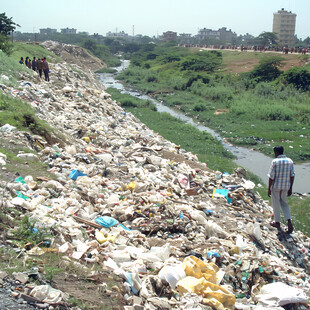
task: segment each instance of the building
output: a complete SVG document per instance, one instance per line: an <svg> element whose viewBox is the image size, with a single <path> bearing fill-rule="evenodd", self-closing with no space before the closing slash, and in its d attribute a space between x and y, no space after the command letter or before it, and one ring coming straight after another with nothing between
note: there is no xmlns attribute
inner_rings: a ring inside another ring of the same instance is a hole
<svg viewBox="0 0 310 310"><path fill-rule="evenodd" d="M280 46L287 47L291 48L295 46L295 32L296 18L296 14L285 10L282 7L282 9L278 11L279 12L273 14L273 32L277 34L278 38L278 42Z"/></svg>
<svg viewBox="0 0 310 310"><path fill-rule="evenodd" d="M164 31L162 38L162 40L166 42L171 41L177 41L177 32L169 31L165 32Z"/></svg>
<svg viewBox="0 0 310 310"><path fill-rule="evenodd" d="M198 31L198 35L196 36L200 41L205 40L217 40L224 44L227 43L232 43L234 39L238 38L237 37L237 34L231 31L231 29L227 30L227 28L226 27L222 27L221 29L215 30L205 28L201 29Z"/></svg>
<svg viewBox="0 0 310 310"><path fill-rule="evenodd" d="M189 33L180 33L178 37L179 44L180 43L187 43L187 44L191 43L192 37L193 36Z"/></svg>
<svg viewBox="0 0 310 310"><path fill-rule="evenodd" d="M128 38L129 36L128 34L123 31L117 32L112 32L110 31L106 33L106 37L113 38Z"/></svg>
<svg viewBox="0 0 310 310"><path fill-rule="evenodd" d="M61 33L68 34L76 34L77 30L78 29L71 28L67 28L69 27L61 29Z"/></svg>
<svg viewBox="0 0 310 310"><path fill-rule="evenodd" d="M50 34L57 33L57 29L45 28L43 28L39 30L41 32L39 33L45 35Z"/></svg>
<svg viewBox="0 0 310 310"><path fill-rule="evenodd" d="M205 28L198 30L198 34L197 37L200 41L205 40L211 39L220 40L220 35L219 31L214 30Z"/></svg>

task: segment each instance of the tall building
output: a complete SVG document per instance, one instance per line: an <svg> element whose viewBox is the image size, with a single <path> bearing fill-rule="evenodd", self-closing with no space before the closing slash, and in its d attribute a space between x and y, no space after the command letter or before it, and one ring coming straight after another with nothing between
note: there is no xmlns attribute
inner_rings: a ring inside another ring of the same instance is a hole
<svg viewBox="0 0 310 310"><path fill-rule="evenodd" d="M283 8L276 13L274 13L273 22L273 32L277 34L278 38L278 42L280 46L290 47L290 48L295 46L295 36L296 14L285 10Z"/></svg>

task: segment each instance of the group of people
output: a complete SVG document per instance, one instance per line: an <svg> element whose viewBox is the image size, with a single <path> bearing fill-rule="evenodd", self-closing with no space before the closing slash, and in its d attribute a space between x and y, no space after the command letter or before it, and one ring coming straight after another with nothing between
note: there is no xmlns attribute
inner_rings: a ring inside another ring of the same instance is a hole
<svg viewBox="0 0 310 310"><path fill-rule="evenodd" d="M28 56L27 56L25 60L24 59L22 56L19 62L19 63L25 65L30 69L31 69L39 73L40 79L42 76L42 72L43 72L45 79L45 81L49 81L49 66L45 56L44 58L39 58L33 57L32 61Z"/></svg>

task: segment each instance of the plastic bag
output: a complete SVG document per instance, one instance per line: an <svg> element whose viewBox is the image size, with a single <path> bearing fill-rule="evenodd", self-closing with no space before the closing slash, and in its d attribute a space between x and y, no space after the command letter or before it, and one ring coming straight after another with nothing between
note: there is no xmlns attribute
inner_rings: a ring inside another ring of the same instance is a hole
<svg viewBox="0 0 310 310"><path fill-rule="evenodd" d="M87 174L85 174L82 172L78 170L72 170L70 174L69 173L69 178L73 180L74 181L76 181L77 178L81 176L87 176Z"/></svg>
<svg viewBox="0 0 310 310"><path fill-rule="evenodd" d="M294 303L303 303L308 304L309 299L306 295L302 290L285 284L281 282L271 283L266 285L261 288L261 295L256 296L258 302L264 306L281 306Z"/></svg>

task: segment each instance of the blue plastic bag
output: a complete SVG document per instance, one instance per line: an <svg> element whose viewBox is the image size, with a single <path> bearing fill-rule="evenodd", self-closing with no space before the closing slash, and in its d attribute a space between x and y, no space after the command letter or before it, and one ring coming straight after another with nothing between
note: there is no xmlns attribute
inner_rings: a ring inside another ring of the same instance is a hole
<svg viewBox="0 0 310 310"><path fill-rule="evenodd" d="M95 221L102 226L108 228L112 227L118 224L123 228L126 230L130 230L130 229L126 227L121 224L115 219L111 217L107 216L104 216L97 218Z"/></svg>
<svg viewBox="0 0 310 310"><path fill-rule="evenodd" d="M69 173L69 178L73 180L73 181L77 181L75 180L80 176L87 176L87 174L85 174L82 172L78 170L72 170L70 174Z"/></svg>

